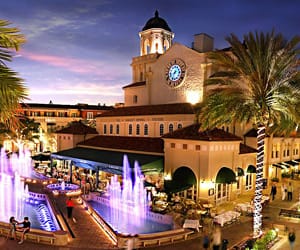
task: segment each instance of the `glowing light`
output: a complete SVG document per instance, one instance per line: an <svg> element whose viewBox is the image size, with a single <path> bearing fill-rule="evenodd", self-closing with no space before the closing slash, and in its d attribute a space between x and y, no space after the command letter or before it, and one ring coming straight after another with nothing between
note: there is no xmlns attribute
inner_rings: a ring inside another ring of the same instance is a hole
<svg viewBox="0 0 300 250"><path fill-rule="evenodd" d="M194 104L198 103L200 100L200 95L199 91L191 90L187 90L186 93L186 98L189 103Z"/></svg>

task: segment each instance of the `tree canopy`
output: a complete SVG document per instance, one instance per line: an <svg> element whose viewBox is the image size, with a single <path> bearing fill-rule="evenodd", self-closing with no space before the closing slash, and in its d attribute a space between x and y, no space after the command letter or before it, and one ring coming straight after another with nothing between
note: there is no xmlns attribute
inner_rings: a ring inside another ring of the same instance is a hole
<svg viewBox="0 0 300 250"><path fill-rule="evenodd" d="M20 46L25 43L25 37L20 32L18 28L9 27L10 23L5 20L0 20L0 123L2 123L6 126L11 129L18 127L19 121L17 115L17 111L20 107L20 103L25 100L28 99L27 88L25 87L23 79L19 77L17 73L11 69L6 65L7 62L11 62L16 51L19 50Z"/></svg>

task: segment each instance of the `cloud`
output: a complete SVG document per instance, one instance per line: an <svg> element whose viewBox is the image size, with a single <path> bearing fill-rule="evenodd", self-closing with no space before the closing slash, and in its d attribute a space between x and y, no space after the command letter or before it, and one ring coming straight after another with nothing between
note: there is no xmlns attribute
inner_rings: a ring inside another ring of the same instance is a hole
<svg viewBox="0 0 300 250"><path fill-rule="evenodd" d="M88 75L92 75L97 77L101 77L101 80L112 80L116 79L120 75L124 76L124 68L117 64L111 65L107 65L107 62L101 61L102 60L82 59L74 58L58 56L43 54L39 53L35 53L25 50L21 50L18 56L21 56L26 59L32 61L60 68L60 70L66 70L74 73Z"/></svg>

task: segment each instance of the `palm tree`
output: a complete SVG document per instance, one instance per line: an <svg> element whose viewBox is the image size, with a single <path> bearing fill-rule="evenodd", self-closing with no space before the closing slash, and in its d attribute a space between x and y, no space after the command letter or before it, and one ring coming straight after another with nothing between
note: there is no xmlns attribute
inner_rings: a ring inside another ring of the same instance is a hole
<svg viewBox="0 0 300 250"><path fill-rule="evenodd" d="M300 40L299 36L293 38L289 41L285 40L281 34L277 34L273 31L265 34L257 32L245 34L243 43L233 33L225 39L231 45L229 50L216 51L212 52L209 56L217 70L206 82L207 88L207 96L201 106L201 112L199 115L199 121L203 129L210 128L227 124L253 124L257 130L256 183L255 189L253 234L255 238L261 234L262 218L261 214L262 183L264 160L264 140L267 133L279 133L289 135L290 132L295 130L300 121L299 116L300 95L299 66L299 51L297 48Z"/></svg>
<svg viewBox="0 0 300 250"><path fill-rule="evenodd" d="M16 112L19 107L19 103L27 98L27 90L23 83L22 79L18 77L17 73L10 69L5 63L6 61L8 62L12 61L13 55L25 41L25 39L23 35L19 33L19 29L15 28L7 27L11 24L9 22L4 20L0 20L0 123L5 124L8 128L12 128L17 127L18 123L18 119L16 116Z"/></svg>

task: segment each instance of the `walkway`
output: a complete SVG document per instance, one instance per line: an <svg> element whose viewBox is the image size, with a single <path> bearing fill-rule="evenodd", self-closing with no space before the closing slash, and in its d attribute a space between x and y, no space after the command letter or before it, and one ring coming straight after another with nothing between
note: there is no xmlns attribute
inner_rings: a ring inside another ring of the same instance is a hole
<svg viewBox="0 0 300 250"><path fill-rule="evenodd" d="M94 222L88 213L78 203L75 207L73 213L76 222L66 217L65 197L60 196L59 198L55 197L56 201L54 202L58 210L61 212L70 228L71 233L75 236L73 237L67 246L58 247L54 246L42 245L26 241L22 245L18 245L16 241L11 240L7 240L3 237L0 237L0 250L14 250L18 249L29 250L76 250L117 249L110 241L99 227ZM295 228L296 234L296 242L295 249L300 249L300 223L281 218L278 215L281 208L290 208L298 202L300 182L294 182L294 193L293 202L283 201L280 198L280 187L278 187L278 193L276 199L269 204L263 211L263 224L264 228L271 228L272 224L283 224L289 227ZM244 217L239 224L233 224L222 228L222 236L229 240L229 247L241 241L245 237L251 235L252 231L252 217ZM174 244L157 247L148 247L147 250L179 250L187 248L190 250L197 250L201 249L201 232L199 233L195 233L191 239L187 241ZM289 249L289 248L286 236L271 249L274 250L281 250ZM235 204L229 203L222 206L232 206ZM54 197L49 198L54 199ZM40 189L41 187L36 188Z"/></svg>

